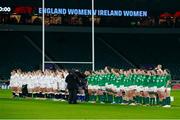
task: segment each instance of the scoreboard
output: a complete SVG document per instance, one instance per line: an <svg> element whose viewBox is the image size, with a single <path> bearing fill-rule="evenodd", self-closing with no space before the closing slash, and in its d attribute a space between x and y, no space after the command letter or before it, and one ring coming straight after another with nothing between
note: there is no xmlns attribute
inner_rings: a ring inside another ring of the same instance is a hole
<svg viewBox="0 0 180 120"><path fill-rule="evenodd" d="M143 11L144 10L149 11L153 13L172 12L179 10L180 0L94 0L95 9L110 10L139 10ZM76 9L74 8L81 9L91 9L91 0L45 0L45 7L48 8L65 8ZM41 7L42 5L42 0L1 0L0 5L2 7L9 7L22 6L26 6Z"/></svg>

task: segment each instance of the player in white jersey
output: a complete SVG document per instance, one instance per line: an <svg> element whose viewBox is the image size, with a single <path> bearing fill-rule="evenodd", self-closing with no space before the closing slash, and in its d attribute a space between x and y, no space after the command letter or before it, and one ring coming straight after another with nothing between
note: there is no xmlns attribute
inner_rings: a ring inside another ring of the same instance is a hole
<svg viewBox="0 0 180 120"><path fill-rule="evenodd" d="M10 87L12 90L14 97L17 91L17 86L16 84L17 80L16 82L17 78L16 79L17 75L16 71L12 71L11 73L10 82Z"/></svg>
<svg viewBox="0 0 180 120"><path fill-rule="evenodd" d="M65 81L66 78L68 74L66 71L63 71L62 77L61 80L61 88L64 92L66 90L67 84Z"/></svg>
<svg viewBox="0 0 180 120"><path fill-rule="evenodd" d="M52 79L53 81L52 84L53 82L52 86L54 95L56 93L57 89L57 76L55 72L53 72L53 79Z"/></svg>
<svg viewBox="0 0 180 120"><path fill-rule="evenodd" d="M29 74L31 73L27 74L27 81L26 79L28 91L31 95L33 91L33 90L31 78L31 74Z"/></svg>
<svg viewBox="0 0 180 120"><path fill-rule="evenodd" d="M39 82L40 91L43 95L45 90L44 79L44 74L42 73L40 73Z"/></svg>

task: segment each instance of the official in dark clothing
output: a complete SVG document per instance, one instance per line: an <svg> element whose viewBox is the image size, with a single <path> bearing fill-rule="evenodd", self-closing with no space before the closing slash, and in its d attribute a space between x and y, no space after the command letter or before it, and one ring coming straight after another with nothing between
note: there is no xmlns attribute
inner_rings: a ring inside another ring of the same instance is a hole
<svg viewBox="0 0 180 120"><path fill-rule="evenodd" d="M81 73L81 80L80 78L81 82L80 81L83 91L84 89L85 97L85 101L88 101L89 100L88 89L87 78L86 80L87 76L83 73Z"/></svg>
<svg viewBox="0 0 180 120"><path fill-rule="evenodd" d="M23 85L22 86L22 90L21 88L22 92L22 97L27 97L28 95L28 93L27 84Z"/></svg>
<svg viewBox="0 0 180 120"><path fill-rule="evenodd" d="M69 99L68 100L69 104L76 104L77 102L77 95L79 83L79 80L76 74L72 71L70 71L68 77L67 75L65 82L66 80L67 86L67 88L69 92Z"/></svg>

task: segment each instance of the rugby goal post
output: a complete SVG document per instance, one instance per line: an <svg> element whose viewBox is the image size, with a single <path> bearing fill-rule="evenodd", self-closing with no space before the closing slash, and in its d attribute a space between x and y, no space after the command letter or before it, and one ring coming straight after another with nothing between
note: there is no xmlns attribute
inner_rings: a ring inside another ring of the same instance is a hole
<svg viewBox="0 0 180 120"><path fill-rule="evenodd" d="M81 62L73 61L46 61L45 58L45 16L44 12L45 4L45 0L42 0L42 7L43 9L42 20L43 18L42 23L42 71L46 70L45 69L45 64L50 63L55 64L59 63L64 64L92 64L92 69L94 72L95 68L95 47L94 32L94 13L93 15L94 7L94 0L91 1L92 5L91 3L92 9L91 7L92 12L92 16L91 14L92 20L92 24L91 28L92 26L92 32L91 30L92 34L92 60L91 62L87 62L79 61Z"/></svg>

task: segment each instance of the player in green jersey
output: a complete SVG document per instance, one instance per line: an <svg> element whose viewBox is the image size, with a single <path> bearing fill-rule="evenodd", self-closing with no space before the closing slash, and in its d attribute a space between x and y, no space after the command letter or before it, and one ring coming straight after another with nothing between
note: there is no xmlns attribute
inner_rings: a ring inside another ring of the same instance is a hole
<svg viewBox="0 0 180 120"><path fill-rule="evenodd" d="M87 77L88 83L88 89L89 97L89 101L94 103L96 100L96 94L97 90L96 87L97 81L96 82L97 78L97 77L96 73L92 73L91 75Z"/></svg>
<svg viewBox="0 0 180 120"><path fill-rule="evenodd" d="M168 70L166 69L162 72L164 72L164 80L165 94L164 103L164 107L171 107L171 101L170 97L171 87L171 79L172 79L170 74Z"/></svg>
<svg viewBox="0 0 180 120"><path fill-rule="evenodd" d="M156 78L153 76L151 71L148 71L148 76L147 80L148 84L148 88L149 98L147 98L147 102L148 101L150 105L155 105L156 103L155 104L156 96L156 92L154 91L155 89L154 85L155 81L154 79Z"/></svg>

